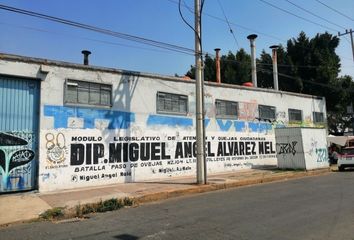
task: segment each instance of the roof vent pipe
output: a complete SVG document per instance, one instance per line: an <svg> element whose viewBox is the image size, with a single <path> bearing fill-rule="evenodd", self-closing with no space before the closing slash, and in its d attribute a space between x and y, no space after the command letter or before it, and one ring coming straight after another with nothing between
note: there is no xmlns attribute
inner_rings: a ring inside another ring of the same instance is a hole
<svg viewBox="0 0 354 240"><path fill-rule="evenodd" d="M81 53L84 55L84 59L83 64L85 65L89 65L89 59L88 58L91 53L91 52L87 50L83 50Z"/></svg>
<svg viewBox="0 0 354 240"><path fill-rule="evenodd" d="M255 40L257 37L257 35L256 34L252 34L248 36L247 35L247 39L251 40L250 41L251 53L251 66L252 82L254 87L257 87L257 79L256 66L255 45Z"/></svg>
<svg viewBox="0 0 354 240"><path fill-rule="evenodd" d="M273 70L273 74L274 88L275 90L279 90L278 81L278 76L277 59L277 50L279 46L275 45L273 45L269 47L272 49L272 54Z"/></svg>
<svg viewBox="0 0 354 240"><path fill-rule="evenodd" d="M219 53L221 49L220 48L216 48L214 49L216 53L216 81L219 85L221 83L221 79L220 66L220 57Z"/></svg>

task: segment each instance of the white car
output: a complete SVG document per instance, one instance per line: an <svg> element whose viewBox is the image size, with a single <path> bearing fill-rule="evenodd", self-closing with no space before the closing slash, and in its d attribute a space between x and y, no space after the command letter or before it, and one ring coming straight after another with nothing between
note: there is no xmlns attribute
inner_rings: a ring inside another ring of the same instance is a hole
<svg viewBox="0 0 354 240"><path fill-rule="evenodd" d="M337 166L339 171L345 171L343 170L347 167L354 167L354 147L347 147L342 149L342 153L339 155L338 160Z"/></svg>

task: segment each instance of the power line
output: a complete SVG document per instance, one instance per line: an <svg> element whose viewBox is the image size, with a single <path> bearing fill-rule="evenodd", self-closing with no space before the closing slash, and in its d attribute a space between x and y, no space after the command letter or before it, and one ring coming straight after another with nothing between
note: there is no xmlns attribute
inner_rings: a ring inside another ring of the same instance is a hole
<svg viewBox="0 0 354 240"><path fill-rule="evenodd" d="M324 21L326 21L326 22L336 26L340 28L346 29L346 27L339 25L320 16L300 6L296 4L289 0L284 0L286 1L292 5L312 15ZM351 45L350 41L345 37L345 40L347 40L347 42Z"/></svg>
<svg viewBox="0 0 354 240"><path fill-rule="evenodd" d="M328 8L342 16L352 21L354 21L354 19L341 12L337 10L332 7L331 7L328 5L319 0L314 0L317 2Z"/></svg>
<svg viewBox="0 0 354 240"><path fill-rule="evenodd" d="M302 7L296 4L289 0L284 0L286 1L292 5L312 15L320 19L338 27L341 28L345 29L345 27L339 25L322 17Z"/></svg>
<svg viewBox="0 0 354 240"><path fill-rule="evenodd" d="M281 64L277 64L278 67L289 67L304 68L317 69L315 68L324 67L330 69L335 69L338 67L332 66L334 67L320 65L316 66L310 65L293 65ZM257 63L257 65L273 66L272 65L274 64L268 63L270 64L264 63ZM341 67L343 67L342 65Z"/></svg>
<svg viewBox="0 0 354 240"><path fill-rule="evenodd" d="M155 48L151 48L135 46L126 44L109 41L79 36L78 35L62 33L43 29L20 25L12 24L4 22L0 22L0 24L7 25L13 27L29 30L44 33L59 35L67 37L82 39L90 41L97 42L109 45L113 45L125 47L138 49L156 52L165 53L171 53L171 51L161 50ZM195 55L191 53L190 53L189 55ZM182 53L185 54L189 54L187 53Z"/></svg>
<svg viewBox="0 0 354 240"><path fill-rule="evenodd" d="M321 24L308 19L304 17L302 17L287 10L279 7L275 5L264 0L258 0L272 7L284 12L288 14L296 17L305 21L309 22L313 24L321 27L332 31L337 32L337 30Z"/></svg>
<svg viewBox="0 0 354 240"><path fill-rule="evenodd" d="M230 24L238 27L245 30L256 33L260 35L267 36L267 37L275 39L287 44L288 40L285 40L273 35L262 32L256 30L233 22L229 22ZM226 22L227 24L227 21L226 21L220 17L204 12L203 11L203 15L204 15L219 21ZM191 12L193 13L191 8L183 1L182 7L183 6ZM167 0L170 2L176 4L178 4L179 3L175 1L177 0ZM340 57L344 59L348 59L351 60L350 58L338 55ZM346 40L350 43L348 39L346 37ZM210 55L212 54L207 53ZM310 49L309 47L308 49Z"/></svg>
<svg viewBox="0 0 354 240"><path fill-rule="evenodd" d="M195 31L194 27L192 27L184 17L181 9L181 0L179 0L178 5L179 14L184 23L194 32L195 35L196 33L196 29ZM199 38L199 37L197 34L198 38ZM200 42L200 39L199 40Z"/></svg>
<svg viewBox="0 0 354 240"><path fill-rule="evenodd" d="M229 28L229 30L232 35L237 46L237 48L240 48L239 44L234 33L229 21L226 15L223 7L220 1L221 0L218 0L218 3L221 9L225 19Z"/></svg>
<svg viewBox="0 0 354 240"><path fill-rule="evenodd" d="M315 85L326 87L332 89L340 90L343 91L350 92L354 93L354 90L347 89L340 87L335 87L335 86L323 83L320 83L308 80L305 80L299 77L291 76L286 74L280 73L277 74L280 76L282 76L291 79L296 80L300 80L305 83L309 83ZM269 70L265 69L258 69L258 71L261 71L266 73L273 74L273 72Z"/></svg>
<svg viewBox="0 0 354 240"><path fill-rule="evenodd" d="M47 15L33 12L21 9L11 7L0 4L0 9L18 13L47 20L64 24L96 32L127 40L128 40L148 45L159 48L190 55L194 55L195 51L192 49L162 42L157 41L136 36L113 31L92 26L68 20ZM221 21L226 22L225 21L217 17L209 15ZM213 54L207 53L208 55L213 56ZM101 40L96 40L99 41Z"/></svg>
<svg viewBox="0 0 354 240"><path fill-rule="evenodd" d="M241 25L233 22L229 21L230 25L233 25L237 27L253 33L257 33L257 34L265 36L270 38L275 39L282 42L286 42L287 41L276 36L253 29L246 26ZM226 20L222 18L208 13L203 11L202 15L204 15L214 19L222 22L227 23L227 21ZM187 4L183 3L182 5L190 11L191 11L191 9ZM179 4L177 0L167 0L170 2L175 4Z"/></svg>
<svg viewBox="0 0 354 240"><path fill-rule="evenodd" d="M0 4L0 9L21 14L30 16L55 22L60 23L71 26L96 32L116 37L130 41L138 42L139 43L156 47L172 51L190 54L196 52L192 49L176 45L145 38L132 35L124 33L113 31L106 29L100 28L93 26L73 21L48 15L26 10Z"/></svg>

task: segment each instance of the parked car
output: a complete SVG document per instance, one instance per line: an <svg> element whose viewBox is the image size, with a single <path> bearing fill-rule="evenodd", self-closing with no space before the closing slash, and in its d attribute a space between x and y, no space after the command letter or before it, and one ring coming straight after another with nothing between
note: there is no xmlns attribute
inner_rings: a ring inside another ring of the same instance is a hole
<svg viewBox="0 0 354 240"><path fill-rule="evenodd" d="M337 162L338 170L340 171L344 171L346 167L354 167L354 147L347 147L342 149L341 153L338 158L338 164Z"/></svg>

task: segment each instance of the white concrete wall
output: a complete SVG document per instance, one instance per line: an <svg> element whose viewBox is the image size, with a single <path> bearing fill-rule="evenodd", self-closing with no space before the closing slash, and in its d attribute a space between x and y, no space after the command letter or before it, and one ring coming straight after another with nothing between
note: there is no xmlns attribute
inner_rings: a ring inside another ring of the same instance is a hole
<svg viewBox="0 0 354 240"><path fill-rule="evenodd" d="M326 131L325 129L313 128L283 128L281 129L276 129L275 131L277 159L278 163L278 167L284 169L304 169L309 170L329 167L329 161L327 148Z"/></svg>
<svg viewBox="0 0 354 240"><path fill-rule="evenodd" d="M195 133L195 85L193 81L184 81L174 78L144 74L131 74L127 72L57 63L44 63L38 60L32 60L32 63L4 59L0 58L0 74L41 79L40 147L39 166L39 191L46 191L108 184L122 182L138 181L179 176L195 175L195 157L188 155L188 144L193 144ZM274 128L288 126L288 108L301 109L303 113L303 121L297 125L313 126L312 111L323 112L326 117L325 101L311 96L292 94L270 90L211 84L205 86L206 133L209 152L207 168L209 173L233 171L258 165L276 165ZM66 79L112 84L113 94L113 104L111 108L64 106L64 88ZM156 114L156 95L157 91L187 95L189 103L189 113L185 116ZM239 119L215 119L215 99L234 101L239 102ZM277 121L263 122L258 120L258 104L276 106ZM136 159L134 154L141 153L141 146L150 147L150 154L146 160ZM127 158L117 153L120 145L128 147L128 153L132 151L132 156ZM49 72L46 74L40 70Z"/></svg>

